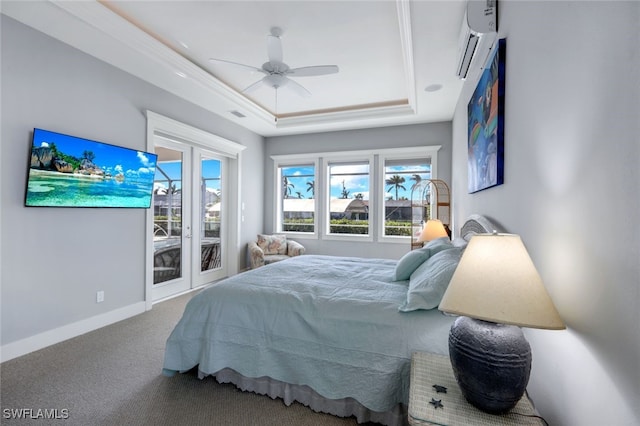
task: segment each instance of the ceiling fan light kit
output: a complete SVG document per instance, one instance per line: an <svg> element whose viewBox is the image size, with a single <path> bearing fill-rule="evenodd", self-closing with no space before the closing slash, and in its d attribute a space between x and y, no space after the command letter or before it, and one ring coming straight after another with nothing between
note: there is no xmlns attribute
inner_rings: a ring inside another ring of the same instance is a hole
<svg viewBox="0 0 640 426"><path fill-rule="evenodd" d="M272 87L275 89L277 89L286 85L289 81L289 79L279 74L272 74L265 76L261 81L267 85L267 86Z"/></svg>

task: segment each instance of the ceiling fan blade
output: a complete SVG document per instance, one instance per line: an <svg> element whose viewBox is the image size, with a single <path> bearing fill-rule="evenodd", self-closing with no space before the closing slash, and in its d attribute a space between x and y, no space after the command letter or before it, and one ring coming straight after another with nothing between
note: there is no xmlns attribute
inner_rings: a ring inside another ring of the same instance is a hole
<svg viewBox="0 0 640 426"><path fill-rule="evenodd" d="M208 60L215 63L216 62L227 64L230 64L236 66L241 67L254 72L259 72L263 74L266 74L266 72L260 68L255 67L250 65L242 64L226 60L211 58Z"/></svg>
<svg viewBox="0 0 640 426"><path fill-rule="evenodd" d="M310 66L291 69L286 73L294 77L315 76L325 75L329 74L338 73L340 69L335 65L320 65L318 66Z"/></svg>
<svg viewBox="0 0 640 426"><path fill-rule="evenodd" d="M280 37L272 35L267 35L267 50L269 62L276 62L280 63L283 62L283 56L282 45Z"/></svg>
<svg viewBox="0 0 640 426"><path fill-rule="evenodd" d="M285 87L287 87L300 96L306 98L311 97L311 92L308 91L308 90L298 83L291 79L287 79L288 81Z"/></svg>
<svg viewBox="0 0 640 426"><path fill-rule="evenodd" d="M254 91L259 87L260 87L263 82L263 79L261 79L253 83L244 89L243 88L242 93L249 93Z"/></svg>

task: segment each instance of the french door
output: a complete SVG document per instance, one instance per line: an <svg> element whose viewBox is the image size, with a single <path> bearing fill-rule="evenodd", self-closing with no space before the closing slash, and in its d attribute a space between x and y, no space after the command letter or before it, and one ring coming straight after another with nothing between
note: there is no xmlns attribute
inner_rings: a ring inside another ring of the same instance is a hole
<svg viewBox="0 0 640 426"><path fill-rule="evenodd" d="M155 151L158 156L154 186L153 209L153 275L152 300L155 301L193 289L214 281L227 275L225 258L226 226L226 188L227 158L197 146L156 135L155 142Z"/></svg>

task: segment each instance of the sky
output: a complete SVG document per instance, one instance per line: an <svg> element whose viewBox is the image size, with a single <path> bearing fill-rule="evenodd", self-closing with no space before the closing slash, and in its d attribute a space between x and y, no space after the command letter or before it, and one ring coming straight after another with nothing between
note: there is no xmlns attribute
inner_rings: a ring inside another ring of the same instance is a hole
<svg viewBox="0 0 640 426"><path fill-rule="evenodd" d="M148 153L108 144L84 139L39 129L34 129L33 142L33 147L49 146L54 143L59 152L82 159L84 151L91 151L95 156L93 160L94 164L115 176L120 172L128 176L135 175L143 177L155 173L155 164L156 158L155 154Z"/></svg>
<svg viewBox="0 0 640 426"><path fill-rule="evenodd" d="M332 167L332 172L336 174L332 179L331 190L331 198L342 198L343 183L349 194L349 198L354 198L356 194L362 194L364 200L369 200L370 184L368 175L360 175L356 173L367 173L368 167L361 165L341 165ZM314 182L314 168L307 166L284 167L290 184L292 184L290 198L312 198L312 192L307 182ZM409 178L416 170L416 166L387 166L385 179L395 174L399 174L405 178L404 189L400 188L398 192L399 198L411 199L411 185L415 182ZM203 172L205 178L220 178L220 161L209 159L203 161ZM180 179L182 162L164 162L158 166L173 179ZM155 180L165 180L164 176L157 170ZM386 194L386 198L393 197L395 200L395 190L391 190ZM429 178L429 171L420 173L424 179ZM430 165L422 165L423 169L430 170ZM178 181L175 186L180 189L182 185ZM385 184L385 190L390 188Z"/></svg>
<svg viewBox="0 0 640 426"><path fill-rule="evenodd" d="M221 173L221 163L219 160L211 159L204 159L202 162L202 169L203 177L208 178L217 178L217 181L209 181L210 183L214 183L215 188L210 188L213 189L219 190ZM178 180L181 178L182 168L182 161L173 161L171 162L162 162L159 166L162 170L165 173L172 179ZM165 181L166 177L158 170L156 172L155 180ZM177 181L175 184L177 189L181 189L181 182ZM166 187L166 184L160 184Z"/></svg>

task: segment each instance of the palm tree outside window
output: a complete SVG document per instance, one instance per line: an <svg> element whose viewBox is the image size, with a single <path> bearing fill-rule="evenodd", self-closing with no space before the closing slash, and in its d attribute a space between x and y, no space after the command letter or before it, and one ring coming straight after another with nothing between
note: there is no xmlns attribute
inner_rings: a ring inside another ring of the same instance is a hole
<svg viewBox="0 0 640 426"><path fill-rule="evenodd" d="M411 192L423 179L431 179L431 163L429 158L420 158L416 159L401 159L385 160L384 172L386 192L384 196L384 205L385 217L384 236L410 236L412 219L411 214Z"/></svg>

